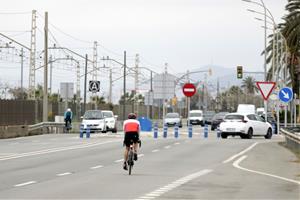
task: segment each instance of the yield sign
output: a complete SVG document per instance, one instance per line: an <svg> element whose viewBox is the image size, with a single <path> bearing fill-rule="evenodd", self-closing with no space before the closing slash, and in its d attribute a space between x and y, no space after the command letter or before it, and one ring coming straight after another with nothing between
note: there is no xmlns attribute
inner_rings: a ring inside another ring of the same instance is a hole
<svg viewBox="0 0 300 200"><path fill-rule="evenodd" d="M262 95L264 100L268 100L269 97L276 84L275 82L256 82L256 84L260 91Z"/></svg>

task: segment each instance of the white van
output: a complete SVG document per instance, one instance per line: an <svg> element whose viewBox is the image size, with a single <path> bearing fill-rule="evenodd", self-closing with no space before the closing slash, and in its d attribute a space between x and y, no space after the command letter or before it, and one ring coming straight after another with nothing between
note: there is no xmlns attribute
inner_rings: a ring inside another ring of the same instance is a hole
<svg viewBox="0 0 300 200"><path fill-rule="evenodd" d="M193 125L199 125L204 126L203 113L203 111L201 110L191 110L189 113L188 119L188 123L192 124Z"/></svg>
<svg viewBox="0 0 300 200"><path fill-rule="evenodd" d="M244 114L253 114L257 113L255 111L255 105L251 104L239 104L237 109L237 113Z"/></svg>
<svg viewBox="0 0 300 200"><path fill-rule="evenodd" d="M264 114L265 114L264 108L262 107L256 109L256 114L260 116Z"/></svg>

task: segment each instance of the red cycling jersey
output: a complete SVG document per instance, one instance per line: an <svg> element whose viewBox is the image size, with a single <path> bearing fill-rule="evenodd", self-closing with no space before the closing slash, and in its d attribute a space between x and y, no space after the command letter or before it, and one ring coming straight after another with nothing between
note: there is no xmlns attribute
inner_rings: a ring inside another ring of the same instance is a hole
<svg viewBox="0 0 300 200"><path fill-rule="evenodd" d="M137 134L140 130L140 124L138 120L132 119L127 119L129 120L125 120L123 124L123 127L124 133L131 132L137 132Z"/></svg>

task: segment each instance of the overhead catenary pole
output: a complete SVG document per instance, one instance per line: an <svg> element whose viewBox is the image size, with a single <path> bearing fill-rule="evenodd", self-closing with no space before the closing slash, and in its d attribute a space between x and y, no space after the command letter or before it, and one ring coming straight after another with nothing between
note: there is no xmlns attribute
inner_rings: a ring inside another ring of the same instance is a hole
<svg viewBox="0 0 300 200"><path fill-rule="evenodd" d="M48 120L48 12L45 12L45 19L44 36L44 80L43 97L43 122L49 121Z"/></svg>
<svg viewBox="0 0 300 200"><path fill-rule="evenodd" d="M112 69L110 66L109 73L109 93L108 102L111 103L112 103Z"/></svg>
<svg viewBox="0 0 300 200"><path fill-rule="evenodd" d="M23 59L24 55L24 51L22 47L21 49L21 55L20 53L21 60L21 85L22 99L24 98L23 93L23 72L24 64L23 66L24 57Z"/></svg>
<svg viewBox="0 0 300 200"><path fill-rule="evenodd" d="M83 113L85 113L86 109L86 95L87 81L87 70L88 60L88 56L86 53L85 58L85 66L84 81L84 102L83 109Z"/></svg>
<svg viewBox="0 0 300 200"><path fill-rule="evenodd" d="M126 118L126 51L124 51L124 64L123 68L124 66L123 77L123 98L124 96L123 103L123 120L127 119Z"/></svg>
<svg viewBox="0 0 300 200"><path fill-rule="evenodd" d="M31 33L31 39L30 52L30 56L29 75L29 95L28 93L29 99L35 99L35 73L36 51L36 27L37 29L36 22L36 10L33 10L32 13Z"/></svg>
<svg viewBox="0 0 300 200"><path fill-rule="evenodd" d="M50 55L49 59L50 69L50 73L49 88L50 88L49 90L50 96L52 93L52 72L53 68L52 55Z"/></svg>

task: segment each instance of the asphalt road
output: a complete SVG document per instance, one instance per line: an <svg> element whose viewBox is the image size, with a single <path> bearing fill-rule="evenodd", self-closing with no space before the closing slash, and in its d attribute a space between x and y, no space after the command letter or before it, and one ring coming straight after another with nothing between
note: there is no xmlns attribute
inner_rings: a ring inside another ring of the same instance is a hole
<svg viewBox="0 0 300 200"><path fill-rule="evenodd" d="M224 140L217 138L215 133L209 133L209 137L205 140L200 130L192 138L188 138L186 132L182 131L177 139L171 134L166 138L153 139L152 133L142 133L142 147L139 152L139 160L136 162L131 177L122 167L123 150L122 145L122 134L117 135L105 134L93 134L91 139L81 138L77 135L71 134L55 134L0 140L0 199L88 199L92 198L97 199L300 199L300 167L299 162L293 153L278 144L285 139L280 136L275 136L269 141L261 137L250 140L243 140L237 137Z"/></svg>

